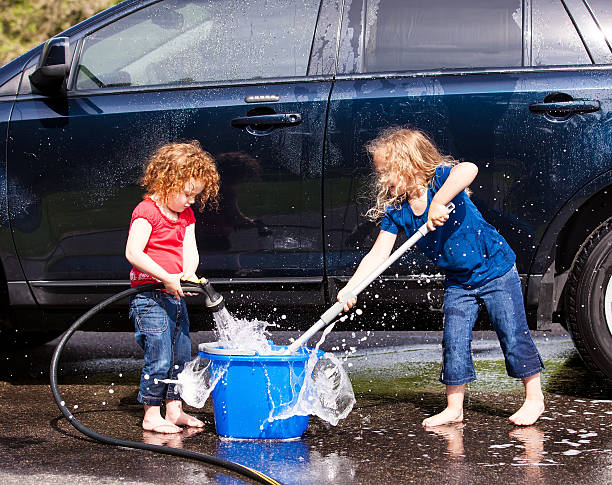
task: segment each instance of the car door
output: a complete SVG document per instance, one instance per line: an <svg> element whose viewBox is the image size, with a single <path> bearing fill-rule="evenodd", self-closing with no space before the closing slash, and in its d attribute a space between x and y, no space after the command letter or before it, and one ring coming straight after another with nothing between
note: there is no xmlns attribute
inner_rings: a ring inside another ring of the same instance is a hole
<svg viewBox="0 0 612 485"><path fill-rule="evenodd" d="M323 262L321 228L321 187L323 128L331 82L325 58L328 49L312 49L320 1L257 0L247 3L237 0L166 0L142 5L71 39L77 46L67 97L52 99L25 93L18 98L10 127L8 172L12 189L14 238L24 271L39 302L47 305L59 300L64 304L88 302L86 288L126 284L130 268L123 254L131 211L144 194L138 184L144 163L159 144L193 138L215 157L221 176L220 211L196 212L196 232L200 255L199 274L222 283L232 279L234 285L295 283L304 285L310 298L319 301L322 297Z"/></svg>
<svg viewBox="0 0 612 485"><path fill-rule="evenodd" d="M588 51L561 2L550 0L469 0L458 2L447 0L367 0L345 4L337 80L331 97L325 168L325 232L331 248L326 262L332 277L341 285L370 246L379 228L363 219L372 169L363 146L387 126L404 125L426 132L442 152L477 164L480 172L472 188L472 198L487 220L501 232L517 254L517 266L523 276L530 272L543 273L547 266L532 267L536 247L551 219L567 197L606 167L606 156L592 158L592 150L605 137L603 120L607 119L610 102L604 86L609 85L609 70L595 71L594 62L609 62L609 49L596 39L597 47ZM403 298L426 302L431 298L431 285L444 279L418 249L408 253L390 271L389 283L396 282L408 289ZM555 111L556 101L570 102L570 111Z"/></svg>

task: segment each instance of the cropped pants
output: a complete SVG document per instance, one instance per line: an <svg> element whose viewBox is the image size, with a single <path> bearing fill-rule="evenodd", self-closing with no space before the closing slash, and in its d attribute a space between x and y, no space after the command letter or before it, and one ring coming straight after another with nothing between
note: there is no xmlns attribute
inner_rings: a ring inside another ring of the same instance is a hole
<svg viewBox="0 0 612 485"><path fill-rule="evenodd" d="M519 275L515 266L505 274L477 288L468 289L453 287L446 287L443 306L444 320L443 347L443 365L439 381L447 385L461 385L476 379L471 350L472 332L478 313L479 301L484 302L503 351L506 369L509 376L517 378L525 378L538 373L545 368L541 357L531 337L527 324Z"/></svg>

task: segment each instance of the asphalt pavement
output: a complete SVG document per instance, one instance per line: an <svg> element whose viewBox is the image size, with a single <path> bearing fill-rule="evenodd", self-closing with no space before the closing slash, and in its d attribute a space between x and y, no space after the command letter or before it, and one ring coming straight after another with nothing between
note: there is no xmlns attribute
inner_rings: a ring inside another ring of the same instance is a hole
<svg viewBox="0 0 612 485"><path fill-rule="evenodd" d="M612 388L585 369L564 329L557 327L552 331L532 333L547 366L543 378L547 410L533 427L515 427L507 419L522 403L522 385L505 374L502 355L493 332L475 332L473 346L478 379L467 388L464 423L426 431L420 421L444 408L444 388L438 381L441 332L332 332L321 347L339 357L350 376L357 402L349 416L334 427L314 416L301 439L292 441L227 440L217 437L210 401L203 409L189 409L207 424L203 431L189 430L170 436L141 431L142 407L136 402L137 385L143 356L130 333L76 332L61 358L60 388L65 404L79 421L97 432L114 437L196 451L247 465L285 484L417 483L421 484L518 482L591 484L612 482ZM101 444L82 435L67 422L52 399L48 382L48 366L54 347L53 343L30 349L4 352L0 369L0 480L5 484L43 483L50 484L164 484L250 483L240 475L190 460ZM293 332L272 332L272 339L281 345L299 334ZM193 332L192 344L214 340L212 332Z"/></svg>

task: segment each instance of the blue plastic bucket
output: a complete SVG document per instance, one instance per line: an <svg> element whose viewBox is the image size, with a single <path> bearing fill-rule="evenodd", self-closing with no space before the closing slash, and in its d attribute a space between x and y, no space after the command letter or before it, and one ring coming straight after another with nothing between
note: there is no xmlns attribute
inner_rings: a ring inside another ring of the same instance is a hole
<svg viewBox="0 0 612 485"><path fill-rule="evenodd" d="M274 355L245 355L217 346L213 344L199 345L199 356L210 360L211 374L218 372L227 367L223 376L217 383L212 392L212 396L216 430L220 436L238 439L298 439L308 426L308 416L294 416L284 419L268 420L271 414L278 415L281 410L296 402L305 378L306 364L311 354L311 349L301 349L296 353L285 355L280 354ZM272 344L272 351L282 351L288 347Z"/></svg>

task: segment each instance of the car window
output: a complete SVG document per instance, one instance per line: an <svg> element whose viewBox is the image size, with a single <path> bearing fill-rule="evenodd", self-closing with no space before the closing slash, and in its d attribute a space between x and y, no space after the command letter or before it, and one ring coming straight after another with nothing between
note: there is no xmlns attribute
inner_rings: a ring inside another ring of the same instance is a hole
<svg viewBox="0 0 612 485"><path fill-rule="evenodd" d="M0 87L0 96L13 95L17 94L17 90L18 90L20 78L22 73L20 73L14 76Z"/></svg>
<svg viewBox="0 0 612 485"><path fill-rule="evenodd" d="M365 15L364 63L363 70L367 72L378 72L404 70L424 70L446 68L463 68L520 66L522 62L522 0L433 0L368 0Z"/></svg>
<svg viewBox="0 0 612 485"><path fill-rule="evenodd" d="M562 4L559 0L532 0L532 64L536 66L559 65L591 64L591 61L577 31Z"/></svg>
<svg viewBox="0 0 612 485"><path fill-rule="evenodd" d="M612 47L612 2L609 0L588 0L588 4L605 36L610 47Z"/></svg>
<svg viewBox="0 0 612 485"><path fill-rule="evenodd" d="M207 0L203 1L167 0L139 10L108 25L85 38L76 81L76 89L90 89L121 86L137 86L235 80L240 79L305 76L318 12L319 0Z"/></svg>
<svg viewBox="0 0 612 485"><path fill-rule="evenodd" d="M30 82L29 76L36 70L39 60L40 56L36 56L35 58L31 59L25 68L19 87L18 93L21 95L32 94L32 86Z"/></svg>

